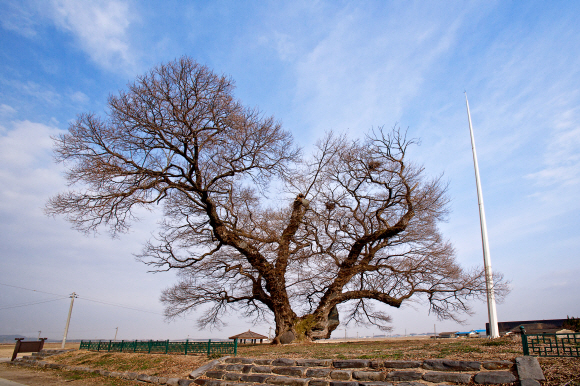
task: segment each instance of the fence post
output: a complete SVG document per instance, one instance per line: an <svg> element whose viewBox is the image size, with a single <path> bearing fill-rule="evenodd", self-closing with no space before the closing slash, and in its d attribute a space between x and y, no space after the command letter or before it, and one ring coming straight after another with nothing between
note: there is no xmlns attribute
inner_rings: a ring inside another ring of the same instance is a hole
<svg viewBox="0 0 580 386"><path fill-rule="evenodd" d="M187 338L185 345L185 355L187 355L188 344L188 340Z"/></svg>
<svg viewBox="0 0 580 386"><path fill-rule="evenodd" d="M237 344L238 340L236 337L234 340L234 356L237 356Z"/></svg>
<svg viewBox="0 0 580 386"><path fill-rule="evenodd" d="M133 351L134 353L136 352L137 344L137 340L136 340L132 343L134 343Z"/></svg>
<svg viewBox="0 0 580 386"><path fill-rule="evenodd" d="M170 340L166 340L166 348L165 353L167 354L168 353L169 341Z"/></svg>
<svg viewBox="0 0 580 386"><path fill-rule="evenodd" d="M110 352L111 350L112 340L109 341L108 350L106 351Z"/></svg>
<svg viewBox="0 0 580 386"><path fill-rule="evenodd" d="M210 356L211 350L211 339L209 339L208 342L207 351L207 355Z"/></svg>
<svg viewBox="0 0 580 386"><path fill-rule="evenodd" d="M124 340L121 341L120 352L123 352L124 346Z"/></svg>
<svg viewBox="0 0 580 386"><path fill-rule="evenodd" d="M527 336L525 331L525 327L522 325L520 327L521 332L522 344L523 352L525 356L529 356L529 350Z"/></svg>
<svg viewBox="0 0 580 386"><path fill-rule="evenodd" d="M149 340L148 348L148 352L151 353L152 344L152 340Z"/></svg>

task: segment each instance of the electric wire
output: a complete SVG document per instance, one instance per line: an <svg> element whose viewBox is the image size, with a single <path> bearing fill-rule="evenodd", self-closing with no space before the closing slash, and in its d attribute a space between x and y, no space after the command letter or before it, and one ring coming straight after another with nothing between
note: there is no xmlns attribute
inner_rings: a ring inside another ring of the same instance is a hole
<svg viewBox="0 0 580 386"><path fill-rule="evenodd" d="M103 301L95 299L93 299L78 295L76 295L79 299L107 305L142 312L158 315L164 316L164 314L157 312L146 310L136 308L118 304ZM63 299L66 298L70 298L70 295L55 294L53 293L23 287L0 283L0 285L16 288L29 291L41 293L54 295L55 296L59 296ZM18 305L1 308L0 309L5 309L9 308L22 307L27 305L23 305ZM39 304L44 302L39 302L33 303L28 304L28 305Z"/></svg>
<svg viewBox="0 0 580 386"><path fill-rule="evenodd" d="M102 301L79 296L79 299L81 299L93 302L117 307L122 308L128 309L141 312L149 313L163 316L163 314L158 312L151 311L135 308L117 304Z"/></svg>
<svg viewBox="0 0 580 386"><path fill-rule="evenodd" d="M66 297L60 297L62 298L52 299L28 303L20 304L4 307L0 307L0 310L15 308L28 306L46 303L55 301L67 299Z"/></svg>
<svg viewBox="0 0 580 386"><path fill-rule="evenodd" d="M56 296L69 297L69 295L65 295L52 293L38 290L21 287L7 284L1 283L0 284L1 285L16 288L25 290L30 291L41 293L48 294Z"/></svg>

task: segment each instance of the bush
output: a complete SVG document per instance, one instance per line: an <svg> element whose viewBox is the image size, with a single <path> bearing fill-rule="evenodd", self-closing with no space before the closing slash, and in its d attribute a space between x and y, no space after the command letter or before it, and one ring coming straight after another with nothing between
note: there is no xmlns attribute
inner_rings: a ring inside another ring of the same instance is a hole
<svg viewBox="0 0 580 386"><path fill-rule="evenodd" d="M576 332L580 332L580 318L576 318L567 316L567 320L563 323L563 327L566 329L572 330Z"/></svg>

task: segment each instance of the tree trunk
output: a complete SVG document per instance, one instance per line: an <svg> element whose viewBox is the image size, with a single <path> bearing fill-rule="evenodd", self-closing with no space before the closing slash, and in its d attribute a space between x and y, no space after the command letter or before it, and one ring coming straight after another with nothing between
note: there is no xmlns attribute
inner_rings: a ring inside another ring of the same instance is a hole
<svg viewBox="0 0 580 386"><path fill-rule="evenodd" d="M297 318L293 312L294 317L288 317L289 313L285 313L286 317L280 314L276 314L276 336L272 342L274 344L287 344L298 341L309 341L321 339L326 339L330 338L331 333L336 329L339 324L339 315L336 306L330 309L326 315L322 314L310 314Z"/></svg>

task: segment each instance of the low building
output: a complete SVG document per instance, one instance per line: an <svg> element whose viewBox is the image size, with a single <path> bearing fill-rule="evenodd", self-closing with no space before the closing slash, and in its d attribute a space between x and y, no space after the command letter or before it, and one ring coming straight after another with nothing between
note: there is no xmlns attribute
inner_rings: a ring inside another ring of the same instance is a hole
<svg viewBox="0 0 580 386"><path fill-rule="evenodd" d="M520 321L498 322L498 327L500 335L504 335L510 333L520 334L520 326L524 326L527 333L533 334L540 333L555 333L565 328L564 324L568 319L552 319L548 320L534 320ZM489 323L486 323L486 331L489 336Z"/></svg>
<svg viewBox="0 0 580 386"><path fill-rule="evenodd" d="M485 337L486 335L486 331L484 330L470 330L472 331L460 332L456 333L457 337L472 338L476 338Z"/></svg>
<svg viewBox="0 0 580 386"><path fill-rule="evenodd" d="M456 338L458 333L458 331L453 331L455 332L443 332L438 335L438 338Z"/></svg>
<svg viewBox="0 0 580 386"><path fill-rule="evenodd" d="M247 332L244 332L240 334L229 337L229 339L237 339L240 343L244 344L249 340L251 344L252 343L257 343L258 339L262 344L264 340L270 339L266 336L248 330Z"/></svg>

